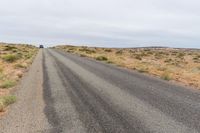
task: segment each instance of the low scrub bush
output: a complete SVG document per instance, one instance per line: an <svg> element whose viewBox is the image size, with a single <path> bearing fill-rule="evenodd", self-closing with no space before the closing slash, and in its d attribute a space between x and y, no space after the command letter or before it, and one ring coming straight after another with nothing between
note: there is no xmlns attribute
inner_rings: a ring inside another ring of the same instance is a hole
<svg viewBox="0 0 200 133"><path fill-rule="evenodd" d="M108 59L107 63L112 64L113 64L113 62L109 60Z"/></svg>
<svg viewBox="0 0 200 133"><path fill-rule="evenodd" d="M193 60L195 63L200 63L200 58L196 57L194 57Z"/></svg>
<svg viewBox="0 0 200 133"><path fill-rule="evenodd" d="M153 55L153 52L152 51L148 51L147 54L149 55Z"/></svg>
<svg viewBox="0 0 200 133"><path fill-rule="evenodd" d="M80 50L78 51L85 52L88 54L96 53L96 51L91 49L86 48L83 48L79 49Z"/></svg>
<svg viewBox="0 0 200 133"><path fill-rule="evenodd" d="M26 68L26 66L22 64L17 64L13 67L18 68Z"/></svg>
<svg viewBox="0 0 200 133"><path fill-rule="evenodd" d="M103 56L100 56L96 57L96 60L103 61L107 61L108 60L107 57Z"/></svg>
<svg viewBox="0 0 200 133"><path fill-rule="evenodd" d="M143 56L148 56L148 54L144 52L143 51L140 55L140 56L145 57Z"/></svg>
<svg viewBox="0 0 200 133"><path fill-rule="evenodd" d="M163 62L168 63L172 62L172 61L171 57L170 59L167 59Z"/></svg>
<svg viewBox="0 0 200 133"><path fill-rule="evenodd" d="M16 97L12 95L8 96L0 96L0 112L4 111L7 106L15 102L16 101Z"/></svg>
<svg viewBox="0 0 200 133"><path fill-rule="evenodd" d="M158 70L161 71L166 71L168 69L165 67L160 67L162 66L158 67Z"/></svg>
<svg viewBox="0 0 200 133"><path fill-rule="evenodd" d="M3 89L9 88L15 86L16 82L11 80L7 80L3 82L0 86L0 88L5 88Z"/></svg>
<svg viewBox="0 0 200 133"><path fill-rule="evenodd" d="M11 51L15 49L18 49L14 46L6 45L4 49L4 51Z"/></svg>
<svg viewBox="0 0 200 133"><path fill-rule="evenodd" d="M75 48L70 48L67 50L74 51L75 51Z"/></svg>
<svg viewBox="0 0 200 133"><path fill-rule="evenodd" d="M155 55L154 55L156 59L161 59L163 55L161 52L157 52L159 53L155 53Z"/></svg>
<svg viewBox="0 0 200 133"><path fill-rule="evenodd" d="M171 77L169 72L164 72L161 76L161 78L168 81L171 80Z"/></svg>
<svg viewBox="0 0 200 133"><path fill-rule="evenodd" d="M138 70L137 68L138 72L143 73L148 73L148 68L138 68Z"/></svg>
<svg viewBox="0 0 200 133"><path fill-rule="evenodd" d="M122 50L118 50L117 52L116 50L116 54L120 55L124 53L123 52Z"/></svg>
<svg viewBox="0 0 200 133"><path fill-rule="evenodd" d="M198 56L194 57L193 56L193 60L200 60L200 57Z"/></svg>
<svg viewBox="0 0 200 133"><path fill-rule="evenodd" d="M103 51L108 52L112 52L112 50L110 49L106 49Z"/></svg>
<svg viewBox="0 0 200 133"><path fill-rule="evenodd" d="M135 58L135 59L140 60L142 60L142 57L140 55L136 55Z"/></svg>
<svg viewBox="0 0 200 133"><path fill-rule="evenodd" d="M23 74L21 73L19 73L17 74L18 78L22 78Z"/></svg>
<svg viewBox="0 0 200 133"><path fill-rule="evenodd" d="M186 55L183 53L178 53L177 57L180 58L182 58Z"/></svg>
<svg viewBox="0 0 200 133"><path fill-rule="evenodd" d="M173 56L177 55L178 52L177 51L173 51L172 50L171 55L175 55Z"/></svg>
<svg viewBox="0 0 200 133"><path fill-rule="evenodd" d="M5 76L3 73L0 73L0 80L4 80Z"/></svg>
<svg viewBox="0 0 200 133"><path fill-rule="evenodd" d="M0 66L0 73L4 72L3 71L3 67Z"/></svg>
<svg viewBox="0 0 200 133"><path fill-rule="evenodd" d="M9 54L5 55L1 57L4 61L12 63L13 62L17 60L18 58L18 56L14 54Z"/></svg>
<svg viewBox="0 0 200 133"><path fill-rule="evenodd" d="M82 54L80 54L80 57L86 57L86 55Z"/></svg>
<svg viewBox="0 0 200 133"><path fill-rule="evenodd" d="M68 53L73 53L75 51L71 50L67 50Z"/></svg>

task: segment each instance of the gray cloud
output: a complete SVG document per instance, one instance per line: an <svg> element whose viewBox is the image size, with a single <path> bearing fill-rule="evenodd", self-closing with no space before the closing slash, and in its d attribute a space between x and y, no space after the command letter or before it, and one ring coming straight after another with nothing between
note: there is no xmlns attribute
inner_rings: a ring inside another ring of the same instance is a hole
<svg viewBox="0 0 200 133"><path fill-rule="evenodd" d="M180 47L196 47L200 48L200 25L199 27L200 19L200 8L199 10L200 1L196 0L166 0L168 1L160 0L103 0L99 1L95 0L30 0L0 0L1 7L0 10L0 41L30 43L43 43L51 46L54 44L78 44L76 45L86 44L92 46L123 47L148 46L154 45Z"/></svg>

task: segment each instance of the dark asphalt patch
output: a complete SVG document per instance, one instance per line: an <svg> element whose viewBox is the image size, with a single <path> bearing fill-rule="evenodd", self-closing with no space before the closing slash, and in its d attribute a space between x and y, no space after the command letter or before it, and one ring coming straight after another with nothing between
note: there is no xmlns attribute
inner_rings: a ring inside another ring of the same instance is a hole
<svg viewBox="0 0 200 133"><path fill-rule="evenodd" d="M58 116L57 115L57 114L54 107L54 99L50 96L52 95L51 92L49 80L47 69L45 63L45 55L43 52L43 78L45 82L43 84L43 97L46 105L44 111L44 112L48 119L48 122L52 125L50 126L54 127L47 132L54 133L61 133L62 131L62 127L60 125L59 121L60 121Z"/></svg>

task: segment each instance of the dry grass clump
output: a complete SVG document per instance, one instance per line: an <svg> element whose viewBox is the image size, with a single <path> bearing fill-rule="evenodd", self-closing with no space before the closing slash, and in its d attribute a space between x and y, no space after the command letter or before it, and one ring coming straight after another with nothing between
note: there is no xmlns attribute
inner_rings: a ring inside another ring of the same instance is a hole
<svg viewBox="0 0 200 133"><path fill-rule="evenodd" d="M172 79L169 72L166 71L165 70L161 76L162 79L167 80L167 81L172 80Z"/></svg>
<svg viewBox="0 0 200 133"><path fill-rule="evenodd" d="M7 55L3 55L1 58L5 61L11 63L15 61L19 58L16 54L5 54Z"/></svg>
<svg viewBox="0 0 200 133"><path fill-rule="evenodd" d="M0 112L6 111L5 110L5 108L9 105L15 102L16 101L16 97L12 95L7 95L9 96L0 96Z"/></svg>
<svg viewBox="0 0 200 133"><path fill-rule="evenodd" d="M107 48L85 47L76 47L68 46L59 46L55 47L55 48L66 51L66 52L70 51L76 54L78 54L82 57L89 57L100 60L105 60L101 58L103 57L107 58L106 62L115 64L119 66L128 68L136 70L143 73L149 73L149 74L157 76L165 80L175 80L184 84L200 88L200 54L200 50L198 49L187 49L165 48L122 48Z"/></svg>
<svg viewBox="0 0 200 133"><path fill-rule="evenodd" d="M96 57L96 60L103 61L107 61L108 60L107 57L103 56L100 56Z"/></svg>
<svg viewBox="0 0 200 133"><path fill-rule="evenodd" d="M5 80L5 82L4 80L0 86L0 88L4 89L9 88L10 88L16 85L16 81L9 80Z"/></svg>

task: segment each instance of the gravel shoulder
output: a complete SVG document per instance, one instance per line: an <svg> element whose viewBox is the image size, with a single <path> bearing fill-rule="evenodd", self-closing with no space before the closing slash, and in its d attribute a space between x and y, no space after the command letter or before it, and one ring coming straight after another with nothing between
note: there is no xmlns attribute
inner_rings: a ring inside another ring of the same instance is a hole
<svg viewBox="0 0 200 133"><path fill-rule="evenodd" d="M50 127L51 128L45 115L43 112L45 105L43 98L43 79L42 58L42 50L40 50L28 72L23 78L21 82L17 87L16 95L17 97L17 102L9 107L8 112L8 113L0 118L0 132L3 133L14 133L12 132L19 133L27 133L44 132L48 131Z"/></svg>

